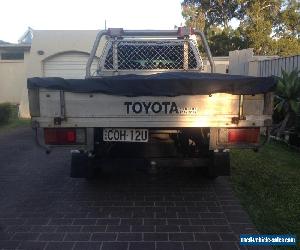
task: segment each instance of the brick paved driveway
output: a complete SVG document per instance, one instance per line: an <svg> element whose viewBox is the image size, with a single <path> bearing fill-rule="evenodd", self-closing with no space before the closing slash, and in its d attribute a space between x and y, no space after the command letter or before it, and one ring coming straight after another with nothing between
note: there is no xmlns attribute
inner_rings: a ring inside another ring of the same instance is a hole
<svg viewBox="0 0 300 250"><path fill-rule="evenodd" d="M123 166L106 173L100 178L89 183L84 180L69 178L69 166L70 157L67 150L58 150L47 156L41 149L36 147L34 143L31 129L20 129L5 135L0 135L0 249L131 249L160 249L164 250L171 249L239 249L238 239L239 233L252 233L256 231L235 197L226 178L220 178L215 181L208 181L195 174L195 170L174 169L167 170L155 176L150 176L127 166Z"/></svg>

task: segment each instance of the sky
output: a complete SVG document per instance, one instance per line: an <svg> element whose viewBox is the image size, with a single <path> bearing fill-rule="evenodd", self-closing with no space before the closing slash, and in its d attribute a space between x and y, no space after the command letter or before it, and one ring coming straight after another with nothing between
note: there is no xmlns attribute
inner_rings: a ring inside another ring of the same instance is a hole
<svg viewBox="0 0 300 250"><path fill-rule="evenodd" d="M127 29L173 29L175 25L179 26L185 23L181 15L181 4L182 0L92 0L8 0L1 0L0 31L0 39L9 42L17 42L18 40L29 27L38 30L85 30L104 29L105 19L108 27L121 27Z"/></svg>

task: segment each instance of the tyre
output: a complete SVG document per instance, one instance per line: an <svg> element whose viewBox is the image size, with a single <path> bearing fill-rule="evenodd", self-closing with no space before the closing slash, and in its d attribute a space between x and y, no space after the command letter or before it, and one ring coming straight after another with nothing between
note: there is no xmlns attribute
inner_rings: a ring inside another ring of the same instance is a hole
<svg viewBox="0 0 300 250"><path fill-rule="evenodd" d="M216 153L212 153L210 161L210 165L207 168L205 172L205 176L210 179L214 179L218 177L219 176L229 176L230 174L230 157L229 152L218 152Z"/></svg>
<svg viewBox="0 0 300 250"><path fill-rule="evenodd" d="M70 176L73 178L87 178L88 174L89 159L87 155L79 152L72 152L71 155L71 167Z"/></svg>

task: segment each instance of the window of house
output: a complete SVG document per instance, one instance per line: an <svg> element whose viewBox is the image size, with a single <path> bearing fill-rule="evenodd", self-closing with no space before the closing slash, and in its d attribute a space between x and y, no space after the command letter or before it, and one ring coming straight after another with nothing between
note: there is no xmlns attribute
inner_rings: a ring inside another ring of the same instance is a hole
<svg viewBox="0 0 300 250"><path fill-rule="evenodd" d="M24 52L2 52L1 55L1 60L24 60Z"/></svg>

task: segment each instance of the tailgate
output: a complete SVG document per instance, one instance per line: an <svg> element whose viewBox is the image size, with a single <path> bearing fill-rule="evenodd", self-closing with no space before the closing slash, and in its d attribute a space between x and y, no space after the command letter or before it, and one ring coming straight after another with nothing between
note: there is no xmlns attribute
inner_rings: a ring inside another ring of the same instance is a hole
<svg viewBox="0 0 300 250"><path fill-rule="evenodd" d="M164 127L168 128L185 127L220 127L243 126L264 126L264 121L271 118L271 114L264 114L265 105L263 94L251 95L245 95L244 100L243 111L245 119L240 121L238 125L232 123L233 118L238 116L239 111L240 95L235 95L219 93L211 95L185 95L173 97L161 96L144 96L130 97L110 95L99 93L84 93L62 92L57 90L39 89L39 114L32 119L38 122L41 127L50 127L54 126L54 118L63 116L63 120L60 126L67 127Z"/></svg>

